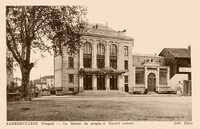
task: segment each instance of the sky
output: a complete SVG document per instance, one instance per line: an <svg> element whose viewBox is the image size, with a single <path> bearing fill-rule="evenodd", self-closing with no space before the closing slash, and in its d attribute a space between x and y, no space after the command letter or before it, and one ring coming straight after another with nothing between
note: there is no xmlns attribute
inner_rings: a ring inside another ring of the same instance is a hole
<svg viewBox="0 0 200 129"><path fill-rule="evenodd" d="M159 54L163 48L186 48L190 45L197 43L200 32L200 23L199 14L200 10L197 1L179 0L121 0L117 1L111 0L103 0L99 1L89 0L83 1L76 1L71 4L79 5L83 5L87 7L88 11L87 18L89 22L105 24L107 23L110 28L117 30L126 30L126 34L134 39L134 47L133 49L134 53L151 54ZM40 59L37 64L37 67L32 69L31 74L31 79L35 79L45 75L53 75L53 57L49 55L44 59ZM20 76L20 73L18 69L15 73L16 76Z"/></svg>

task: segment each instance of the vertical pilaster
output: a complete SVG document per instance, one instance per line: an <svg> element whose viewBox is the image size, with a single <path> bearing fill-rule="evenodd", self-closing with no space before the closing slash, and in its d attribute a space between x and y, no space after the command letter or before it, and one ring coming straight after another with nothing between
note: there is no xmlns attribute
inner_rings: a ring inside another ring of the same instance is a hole
<svg viewBox="0 0 200 129"><path fill-rule="evenodd" d="M124 75L118 75L122 77L120 77L121 83L118 87L119 89L120 90L124 91Z"/></svg>
<svg viewBox="0 0 200 129"><path fill-rule="evenodd" d="M92 68L97 68L97 63L96 65L97 59L97 47L95 43L93 43L92 46Z"/></svg>
<svg viewBox="0 0 200 129"><path fill-rule="evenodd" d="M105 77L105 84L106 90L110 90L110 79L108 73Z"/></svg>
<svg viewBox="0 0 200 129"><path fill-rule="evenodd" d="M117 78L117 86L119 90L122 84L122 82L121 75L118 75Z"/></svg>
<svg viewBox="0 0 200 129"><path fill-rule="evenodd" d="M133 85L132 83L133 87L135 87L136 79L135 81L136 77L135 78L136 74L134 73L136 73L136 69L134 65L133 67L133 74L132 72L133 76L132 81Z"/></svg>
<svg viewBox="0 0 200 129"><path fill-rule="evenodd" d="M170 68L168 66L167 71L167 86L169 86L170 74Z"/></svg>
<svg viewBox="0 0 200 129"><path fill-rule="evenodd" d="M79 77L79 91L83 91L83 76L81 74Z"/></svg>
<svg viewBox="0 0 200 129"><path fill-rule="evenodd" d="M145 89L149 88L148 87L147 80L148 82L147 78L148 80L147 69L147 68L146 65L144 70L146 71L144 71L145 75L144 74L145 85Z"/></svg>
<svg viewBox="0 0 200 129"><path fill-rule="evenodd" d="M105 55L105 67L106 67L110 66L109 61L110 63L109 59L110 61L110 49L108 44L106 44Z"/></svg>
<svg viewBox="0 0 200 129"><path fill-rule="evenodd" d="M159 73L160 70L158 66L157 68L157 71L156 84L157 89L156 87L157 90L155 91L159 92L159 75L160 71Z"/></svg>
<svg viewBox="0 0 200 129"><path fill-rule="evenodd" d="M118 44L117 51L117 69L122 69L123 67L122 68L122 63L120 62L124 62L124 61L122 57L122 53L120 44L119 46Z"/></svg>
<svg viewBox="0 0 200 129"><path fill-rule="evenodd" d="M83 52L82 47L79 52L79 66L80 64L79 69L83 68Z"/></svg>
<svg viewBox="0 0 200 129"><path fill-rule="evenodd" d="M93 90L97 90L97 78L95 74L93 74L92 77L92 86Z"/></svg>

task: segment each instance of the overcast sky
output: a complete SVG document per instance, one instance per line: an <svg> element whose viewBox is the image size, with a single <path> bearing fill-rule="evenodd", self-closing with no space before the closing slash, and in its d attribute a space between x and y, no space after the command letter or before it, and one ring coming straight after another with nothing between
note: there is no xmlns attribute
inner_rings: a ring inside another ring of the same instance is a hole
<svg viewBox="0 0 200 129"><path fill-rule="evenodd" d="M89 22L100 23L106 24L107 21L108 26L116 30L122 30L126 29L126 34L131 37L135 40L134 49L134 53L153 54L159 54L164 47L171 48L187 48L189 44L196 43L198 37L200 33L196 33L200 30L199 26L200 22L199 17L199 4L194 1L184 0L135 0L108 0L99 0L99 2L92 0L86 0L73 3L71 4L76 4L83 5L87 6L88 10L87 19L88 17ZM40 70L41 72L41 76L53 74L53 57L50 56L45 59L38 62L37 68L33 68L31 72L31 79L40 78Z"/></svg>

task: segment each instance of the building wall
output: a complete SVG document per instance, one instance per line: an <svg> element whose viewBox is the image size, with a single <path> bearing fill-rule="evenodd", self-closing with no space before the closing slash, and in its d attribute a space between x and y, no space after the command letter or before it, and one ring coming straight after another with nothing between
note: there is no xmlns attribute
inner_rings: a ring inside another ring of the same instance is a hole
<svg viewBox="0 0 200 129"><path fill-rule="evenodd" d="M166 61L166 65L169 66L170 66L170 78L171 78L178 72L177 69L178 69L177 66L177 61L175 57L170 54L165 50L161 53L160 52L160 56L163 56L164 57Z"/></svg>
<svg viewBox="0 0 200 129"><path fill-rule="evenodd" d="M61 88L62 86L62 60L61 56L57 56L55 57L54 58L54 77L55 79L54 84L55 82L54 86L55 84L55 88Z"/></svg>
<svg viewBox="0 0 200 129"><path fill-rule="evenodd" d="M62 80L63 94L68 94L70 92L77 92L78 90L78 85L79 87L78 80L79 64L79 61L78 54L74 55L76 54L71 55L67 53L67 47L65 47L63 48L62 63ZM69 68L69 57L73 57L74 63L74 68ZM73 82L74 83L70 82L69 81L69 74L73 74L74 77Z"/></svg>
<svg viewBox="0 0 200 129"><path fill-rule="evenodd" d="M176 86L178 86L180 81L181 84L183 84L183 80L188 80L188 74L176 74L170 79L169 84L171 88L171 91L176 91Z"/></svg>

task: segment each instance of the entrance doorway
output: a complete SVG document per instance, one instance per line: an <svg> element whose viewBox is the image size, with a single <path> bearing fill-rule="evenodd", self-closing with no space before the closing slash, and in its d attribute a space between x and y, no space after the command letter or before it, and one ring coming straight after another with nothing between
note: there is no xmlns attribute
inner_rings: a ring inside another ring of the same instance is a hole
<svg viewBox="0 0 200 129"><path fill-rule="evenodd" d="M105 90L106 89L105 86L105 75L97 75L97 90Z"/></svg>
<svg viewBox="0 0 200 129"><path fill-rule="evenodd" d="M83 84L84 90L92 90L92 75L84 75L83 78Z"/></svg>
<svg viewBox="0 0 200 129"><path fill-rule="evenodd" d="M148 76L148 91L156 91L156 77L154 73L150 73Z"/></svg>
<svg viewBox="0 0 200 129"><path fill-rule="evenodd" d="M118 90L117 83L117 75L110 75L110 90Z"/></svg>

